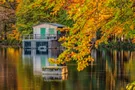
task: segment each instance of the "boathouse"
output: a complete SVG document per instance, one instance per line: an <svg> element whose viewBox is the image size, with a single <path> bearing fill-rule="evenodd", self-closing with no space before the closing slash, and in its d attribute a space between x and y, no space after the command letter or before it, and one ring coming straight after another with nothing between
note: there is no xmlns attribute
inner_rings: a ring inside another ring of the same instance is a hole
<svg viewBox="0 0 135 90"><path fill-rule="evenodd" d="M60 44L58 41L59 37L61 36L61 32L57 29L62 28L65 26L60 24L54 23L42 23L40 24L34 25L33 28L33 33L28 35L23 35L23 41L22 39L23 47L23 48L28 49L35 48L39 50L39 51L43 51L49 48L59 48Z"/></svg>

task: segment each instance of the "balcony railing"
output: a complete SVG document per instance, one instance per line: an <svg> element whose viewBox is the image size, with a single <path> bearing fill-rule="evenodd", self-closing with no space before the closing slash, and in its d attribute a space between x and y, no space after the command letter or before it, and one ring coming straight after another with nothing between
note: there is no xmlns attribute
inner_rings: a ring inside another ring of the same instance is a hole
<svg viewBox="0 0 135 90"><path fill-rule="evenodd" d="M55 34L51 35L53 34L44 34L46 35L38 34L30 34L28 35L23 35L23 40L28 39L47 39L50 40L48 39L53 40L57 39L57 35Z"/></svg>

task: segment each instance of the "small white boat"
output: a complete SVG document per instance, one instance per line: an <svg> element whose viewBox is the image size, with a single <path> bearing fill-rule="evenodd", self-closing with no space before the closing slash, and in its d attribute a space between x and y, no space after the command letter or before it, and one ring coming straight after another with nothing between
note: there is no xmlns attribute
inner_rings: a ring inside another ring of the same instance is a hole
<svg viewBox="0 0 135 90"><path fill-rule="evenodd" d="M38 49L40 51L46 52L47 51L47 47L45 46L39 46Z"/></svg>

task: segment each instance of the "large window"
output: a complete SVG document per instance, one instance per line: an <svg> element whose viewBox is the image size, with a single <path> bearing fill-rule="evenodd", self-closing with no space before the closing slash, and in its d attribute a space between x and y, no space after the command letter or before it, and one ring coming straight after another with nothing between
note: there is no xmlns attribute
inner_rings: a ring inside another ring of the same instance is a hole
<svg viewBox="0 0 135 90"><path fill-rule="evenodd" d="M31 42L29 41L25 41L24 44L24 48L31 48Z"/></svg>
<svg viewBox="0 0 135 90"><path fill-rule="evenodd" d="M54 35L55 33L54 28L49 28L49 33L50 35Z"/></svg>

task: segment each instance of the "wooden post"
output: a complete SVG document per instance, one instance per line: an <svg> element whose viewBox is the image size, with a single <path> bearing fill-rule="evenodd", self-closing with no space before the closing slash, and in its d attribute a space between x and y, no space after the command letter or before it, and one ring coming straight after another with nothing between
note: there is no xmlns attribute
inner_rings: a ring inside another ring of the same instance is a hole
<svg viewBox="0 0 135 90"><path fill-rule="evenodd" d="M4 41L7 40L7 35L6 34L7 30L7 26L5 22L4 29ZM6 44L6 42L8 41L4 42L5 46Z"/></svg>

